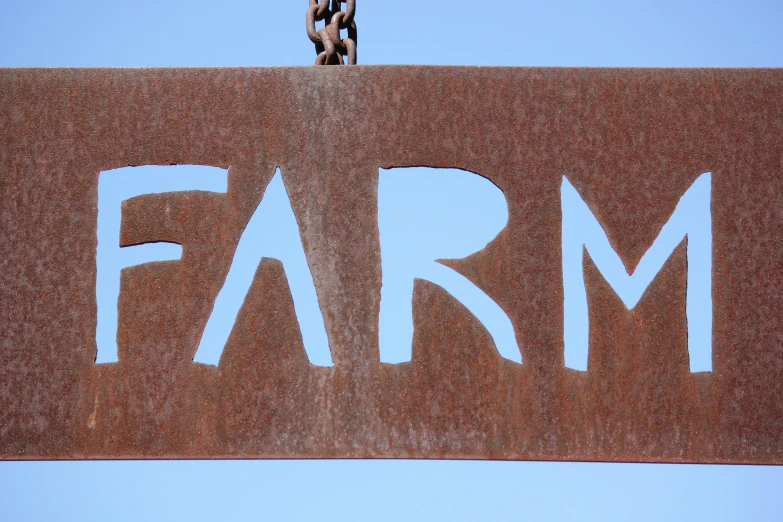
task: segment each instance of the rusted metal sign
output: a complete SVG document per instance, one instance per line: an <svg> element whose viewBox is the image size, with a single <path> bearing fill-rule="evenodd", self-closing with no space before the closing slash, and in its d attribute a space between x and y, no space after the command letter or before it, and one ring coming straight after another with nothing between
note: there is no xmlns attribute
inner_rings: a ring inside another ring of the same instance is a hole
<svg viewBox="0 0 783 522"><path fill-rule="evenodd" d="M783 464L783 70L658 70L411 67L338 68L106 70L1 70L0 84L0 457L7 459L140 458L448 458ZM508 204L508 223L486 247L473 255L444 263L486 294L508 318L518 345L518 360L503 350L492 331L442 285L418 278L412 292L414 333L410 360L384 364L379 342L382 272L378 219L379 169L410 166L449 167L481 174L500 188ZM282 180L296 218L328 338L327 365L310 361L295 313L296 290L289 286L285 265L270 255L260 261L217 365L199 362L198 347L245 231L265 197ZM118 240L123 247L162 240L182 245L181 260L128 267L120 278L115 360L96 345L99 175L125 166L174 164L229 167L226 190L152 193L123 202ZM692 191L710 189L708 241L689 228L643 294L630 306L593 257L590 243L577 271L588 297L584 307L566 296L563 229L579 209L561 204L568 191L579 193L625 267L635 267ZM701 274L689 270L689 254L701 244L711 250L712 342L706 359L690 353L685 293ZM569 352L563 334L572 310L590 315L584 353Z"/></svg>

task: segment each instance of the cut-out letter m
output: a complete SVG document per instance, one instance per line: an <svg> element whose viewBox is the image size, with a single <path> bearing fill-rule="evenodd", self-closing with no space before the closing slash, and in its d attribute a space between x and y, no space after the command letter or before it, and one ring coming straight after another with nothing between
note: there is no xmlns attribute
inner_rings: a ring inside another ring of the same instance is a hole
<svg viewBox="0 0 783 522"><path fill-rule="evenodd" d="M565 367L583 371L587 371L589 334L588 307L584 285L583 252L584 247L605 279L616 292L629 310L634 308L649 285L677 246L687 237L687 287L686 308L688 335L688 350L691 372L712 371L712 332L711 265L712 240L710 206L711 176L709 172L701 175L683 195L671 216L652 245L645 253L633 273L629 275L622 261L610 244L605 231L592 212L566 177L562 178L561 193L563 248L563 259Z"/></svg>

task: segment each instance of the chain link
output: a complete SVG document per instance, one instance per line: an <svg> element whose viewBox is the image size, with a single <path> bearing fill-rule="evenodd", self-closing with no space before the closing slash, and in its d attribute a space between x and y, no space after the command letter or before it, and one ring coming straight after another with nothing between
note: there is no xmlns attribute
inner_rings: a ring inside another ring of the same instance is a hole
<svg viewBox="0 0 783 522"><path fill-rule="evenodd" d="M353 65L357 64L357 28L354 18L356 6L356 0L331 0L331 7L330 0L309 0L309 6L306 17L308 38L315 44L317 56L315 65L341 65L346 64ZM340 39L340 30L347 30L347 38ZM325 26L316 30L316 22L325 21ZM343 3L347 4L345 11L341 11Z"/></svg>

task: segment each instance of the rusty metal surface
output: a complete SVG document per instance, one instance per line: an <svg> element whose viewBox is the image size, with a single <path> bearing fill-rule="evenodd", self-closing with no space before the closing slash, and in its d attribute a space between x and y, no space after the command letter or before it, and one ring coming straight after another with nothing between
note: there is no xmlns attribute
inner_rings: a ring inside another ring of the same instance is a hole
<svg viewBox="0 0 783 522"><path fill-rule="evenodd" d="M315 65L344 65L346 56L348 65L356 65L358 36L357 28L354 18L356 10L356 0L332 0L330 9L330 0L309 0L309 5L306 15L306 27L308 36L315 45L317 56ZM320 29L316 29L316 22L325 21L325 25ZM340 30L347 30L347 38L340 38ZM341 10L341 3L346 3L346 11Z"/></svg>
<svg viewBox="0 0 783 522"><path fill-rule="evenodd" d="M651 70L405 67L104 70L0 70L0 458L321 458L325 457L452 458L783 464L783 70ZM483 251L451 265L482 288L509 314L521 343L523 366L500 359L483 327L439 286L419 281L414 292L415 337L412 362L392 366L379 363L378 322L381 278L377 214L378 167L416 165L462 168L487 176L503 190L509 202L509 226ZM714 339L713 372L690 374L687 366L685 311L686 256L681 244L635 309L628 311L588 258L585 263L591 318L589 372L569 371L563 364L563 296L560 241L560 182L565 173L602 222L625 265L634 267L695 177L712 171ZM241 232L279 165L300 224L332 347L334 368L313 367L307 362L284 273L278 261L263 260L218 368L191 362ZM140 265L124 271L120 298L119 363L95 365L97 180L100 170L143 164L200 164L229 167L229 195L164 194L130 200L124 209L123 245L165 238L183 244L182 262ZM169 206L168 219L156 221L162 205Z"/></svg>

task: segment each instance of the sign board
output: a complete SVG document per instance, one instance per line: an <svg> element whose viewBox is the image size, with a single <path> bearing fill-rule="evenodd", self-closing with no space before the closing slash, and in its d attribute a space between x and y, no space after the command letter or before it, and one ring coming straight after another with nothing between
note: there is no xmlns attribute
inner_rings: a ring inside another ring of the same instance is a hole
<svg viewBox="0 0 783 522"><path fill-rule="evenodd" d="M402 67L238 69L3 69L0 74L0 455L4 459L189 458L425 458L783 464L783 71ZM388 246L379 230L386 173L413 166L440 169L447 182L462 173L479 178L507 210L507 218L476 248L444 256L412 247L395 262L425 267L397 281L384 280L384 269L407 245ZM384 344L385 288L411 288L398 303L413 319L409 345L393 353ZM148 166L198 165L210 172L178 186ZM293 238L303 246L304 256L288 255L280 245ZM689 298L702 296L700 320L689 320ZM131 179L129 193L106 188L123 176ZM652 251L664 252L660 265L642 269ZM566 232L577 225L594 228L590 237ZM153 243L165 251L160 259L147 256ZM301 326L305 316L321 327L311 331ZM292 283L295 272L312 284ZM101 291L116 301L101 305Z"/></svg>

